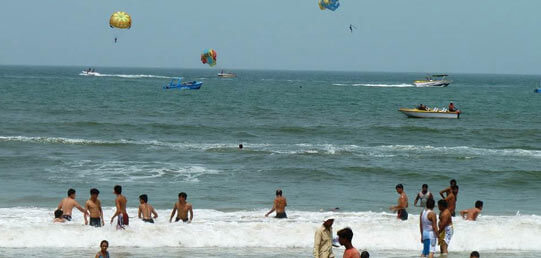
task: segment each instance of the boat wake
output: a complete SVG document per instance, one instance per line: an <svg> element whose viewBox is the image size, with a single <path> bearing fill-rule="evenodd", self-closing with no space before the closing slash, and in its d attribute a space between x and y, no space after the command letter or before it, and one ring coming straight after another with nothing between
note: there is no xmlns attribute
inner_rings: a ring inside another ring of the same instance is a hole
<svg viewBox="0 0 541 258"><path fill-rule="evenodd" d="M361 83L347 84L335 83L334 86L343 86L370 87L374 87L393 88L397 88L414 87L414 85L410 84L380 84L374 83L376 84L366 83Z"/></svg>
<svg viewBox="0 0 541 258"><path fill-rule="evenodd" d="M127 78L132 79L151 78L159 78L164 79L177 78L175 77L157 75L139 74L104 74L96 72L89 73L91 74L81 72L79 75L83 76L96 77L108 77Z"/></svg>

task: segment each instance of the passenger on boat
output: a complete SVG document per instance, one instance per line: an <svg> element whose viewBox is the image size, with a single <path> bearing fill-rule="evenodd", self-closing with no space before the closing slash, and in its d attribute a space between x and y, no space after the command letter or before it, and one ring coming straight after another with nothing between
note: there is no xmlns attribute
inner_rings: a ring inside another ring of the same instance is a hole
<svg viewBox="0 0 541 258"><path fill-rule="evenodd" d="M427 109L426 105L421 104L416 108L419 110L427 110Z"/></svg>
<svg viewBox="0 0 541 258"><path fill-rule="evenodd" d="M449 105L448 110L450 112L456 112L457 110L453 102L452 101Z"/></svg>

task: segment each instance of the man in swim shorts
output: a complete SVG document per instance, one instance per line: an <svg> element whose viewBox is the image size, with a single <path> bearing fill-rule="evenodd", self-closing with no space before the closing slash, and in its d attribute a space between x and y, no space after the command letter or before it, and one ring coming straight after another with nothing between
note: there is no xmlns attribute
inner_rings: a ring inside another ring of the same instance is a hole
<svg viewBox="0 0 541 258"><path fill-rule="evenodd" d="M392 206L391 205L390 210L394 212L397 212L397 218L403 220L407 220L408 218L408 214L406 210L408 207L408 198L404 191L403 186L402 184L397 184L395 188L397 193L400 195L398 199L397 204L396 206Z"/></svg>
<svg viewBox="0 0 541 258"><path fill-rule="evenodd" d="M142 219L145 222L150 223L154 223L154 218L155 220L158 216L158 215L154 208L149 204L148 203L148 196L145 194L139 196L140 203L138 211L138 218ZM150 216L154 214L153 218Z"/></svg>
<svg viewBox="0 0 541 258"><path fill-rule="evenodd" d="M192 204L187 202L187 194L184 192L182 192L178 194L178 200L174 205L173 210L171 214L169 222L171 223L172 219L175 215L176 212L177 214L177 218L176 216L175 222L177 222L181 220L184 222L191 223L191 222L193 218L193 209ZM188 217L188 211L190 214L189 220Z"/></svg>
<svg viewBox="0 0 541 258"><path fill-rule="evenodd" d="M104 224L103 213L102 209L101 202L98 198L99 192L99 190L93 187L90 191L90 199L86 201L85 206L85 208L89 211L90 217L90 226L99 227L103 226Z"/></svg>
<svg viewBox="0 0 541 258"><path fill-rule="evenodd" d="M76 192L75 190L70 188L67 193L68 197L64 198L59 204L57 208L58 209L62 210L63 213L62 217L68 221L72 221L72 209L75 207L79 210L84 214L85 224L87 224L86 213L87 215L87 210L83 209L77 201L75 200L76 196Z"/></svg>
<svg viewBox="0 0 541 258"><path fill-rule="evenodd" d="M287 218L287 213L286 215L285 209L287 205L287 201L285 197L282 196L282 192L281 188L276 190L276 195L272 209L264 216L267 217L273 212L276 211L276 216L274 217L280 219Z"/></svg>
<svg viewBox="0 0 541 258"><path fill-rule="evenodd" d="M448 255L448 246L452 237L453 233L453 226L451 213L448 209L448 203L444 200L438 200L438 208L440 211L438 229L439 227L438 236L438 244L440 245L440 249L441 255Z"/></svg>
<svg viewBox="0 0 541 258"><path fill-rule="evenodd" d="M112 217L111 220L111 224L113 223L114 219L114 218L118 216L117 223L117 229L124 229L126 228L124 227L129 225L129 217L126 210L127 201L126 197L122 195L122 187L119 185L115 185L114 188L114 194L117 196L115 200L116 211Z"/></svg>
<svg viewBox="0 0 541 258"><path fill-rule="evenodd" d="M436 250L436 232L438 232L437 225L437 219L433 209L435 205L435 201L433 199L429 199L426 204L426 208L423 211L420 216L420 225L421 241L423 245L422 257L428 257L433 258Z"/></svg>
<svg viewBox="0 0 541 258"><path fill-rule="evenodd" d="M477 219L478 215L482 212L483 206L483 202L479 200L475 202L475 207L470 209L460 211L460 216L467 220L474 221Z"/></svg>
<svg viewBox="0 0 541 258"><path fill-rule="evenodd" d="M343 258L360 258L360 254L358 250L352 245L351 240L352 242L353 233L351 229L349 228L345 228L337 232L338 237L339 239L339 243L345 247L345 252L344 250Z"/></svg>

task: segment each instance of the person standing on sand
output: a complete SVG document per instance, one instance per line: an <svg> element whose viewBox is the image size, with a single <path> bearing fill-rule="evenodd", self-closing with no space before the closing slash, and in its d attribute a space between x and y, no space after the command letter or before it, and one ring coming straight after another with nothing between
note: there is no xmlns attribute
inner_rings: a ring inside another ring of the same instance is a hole
<svg viewBox="0 0 541 258"><path fill-rule="evenodd" d="M107 240L102 240L100 244L100 249L101 249L95 256L95 258L110 258L109 252L107 251L109 244Z"/></svg>
<svg viewBox="0 0 541 258"><path fill-rule="evenodd" d="M315 258L333 258L335 257L332 251L332 241L333 243L332 234L332 227L334 220L333 218L327 218L321 227L317 229L314 239L314 247L313 254Z"/></svg>
<svg viewBox="0 0 541 258"><path fill-rule="evenodd" d="M423 207L424 208L428 199L433 199L433 197L432 193L428 191L428 186L427 184L423 184L422 187L422 189L417 195L414 202L414 206L417 206L417 203L420 199L420 203L419 207Z"/></svg>
<svg viewBox="0 0 541 258"><path fill-rule="evenodd" d="M90 191L90 199L86 201L85 206L85 208L89 211L90 219L90 226L99 227L103 226L104 224L103 213L102 209L101 202L98 198L99 192L99 190L93 187ZM86 220L86 213L85 215L85 222Z"/></svg>
<svg viewBox="0 0 541 258"><path fill-rule="evenodd" d="M62 210L63 214L62 217L68 221L72 221L72 211L74 207L75 207L84 214L85 225L86 223L87 225L87 220L86 216L87 214L87 210L83 209L77 201L75 200L76 196L76 192L75 190L70 188L67 193L68 197L62 199L57 208L58 209Z"/></svg>
<svg viewBox="0 0 541 258"><path fill-rule="evenodd" d="M114 218L118 216L117 223L117 229L124 229L126 228L124 227L129 225L129 217L126 210L127 200L122 194L122 187L119 185L115 185L114 188L114 194L117 196L115 200L116 211L112 217L110 223L112 224L114 220Z"/></svg>
<svg viewBox="0 0 541 258"><path fill-rule="evenodd" d="M404 191L402 183L395 186L396 191L400 196L398 199L397 204L396 206L392 206L391 205L390 210L394 212L397 212L397 218L403 220L407 220L408 218L408 214L406 210L408 207L408 198L405 192Z"/></svg>
<svg viewBox="0 0 541 258"><path fill-rule="evenodd" d="M471 221L476 221L476 220L478 216L482 211L483 207L483 202L479 200L475 202L475 207L470 209L460 211L460 215L465 219Z"/></svg>
<svg viewBox="0 0 541 258"><path fill-rule="evenodd" d="M172 220L172 219L175 215L176 212L177 214L177 218L176 216L175 222L179 222L177 221L181 220L184 222L191 223L193 218L193 209L192 204L186 201L187 197L187 193L182 192L178 194L178 200L174 205L169 221L171 224ZM188 211L190 214L189 220L188 217Z"/></svg>
<svg viewBox="0 0 541 258"><path fill-rule="evenodd" d="M439 227L438 236L438 244L440 245L440 249L441 255L448 255L448 246L452 237L454 232L453 228L452 217L450 212L448 209L448 203L444 200L438 200L438 208L440 211L438 229Z"/></svg>
<svg viewBox="0 0 541 258"><path fill-rule="evenodd" d="M155 210L152 206L153 205L148 204L148 196L145 194L139 196L140 203L138 211L138 218L142 219L145 222L150 223L154 223L154 219L155 219L159 216ZM153 218L150 216L154 214Z"/></svg>
<svg viewBox="0 0 541 258"><path fill-rule="evenodd" d="M358 250L354 247L353 246L351 242L352 241L353 233L351 229L349 228L345 228L337 232L337 234L339 238L339 243L345 247L346 249L343 254L343 258L360 258L360 254Z"/></svg>
<svg viewBox="0 0 541 258"><path fill-rule="evenodd" d="M272 212L276 211L276 215L275 218L280 218L278 219L287 218L287 213L286 215L285 209L287 205L287 201L285 197L282 196L282 190L277 188L276 193L276 197L272 208L269 212L265 214L265 217L268 217Z"/></svg>
<svg viewBox="0 0 541 258"><path fill-rule="evenodd" d="M460 188L456 185L453 185L451 188L451 192L446 195L448 196L444 199L448 204L448 208L450 212L453 217L457 214L455 214L456 204L456 196L458 193L458 189Z"/></svg>
<svg viewBox="0 0 541 258"><path fill-rule="evenodd" d="M423 245L422 257L427 257L433 258L436 250L436 232L438 232L437 225L437 219L433 209L435 205L435 201L432 199L427 200L427 201L425 210L421 213L420 218L420 224L421 242Z"/></svg>

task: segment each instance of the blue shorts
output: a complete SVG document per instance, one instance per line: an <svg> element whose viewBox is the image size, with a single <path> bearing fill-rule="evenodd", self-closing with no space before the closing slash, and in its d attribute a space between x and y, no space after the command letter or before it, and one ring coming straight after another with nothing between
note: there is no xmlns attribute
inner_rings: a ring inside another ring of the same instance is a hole
<svg viewBox="0 0 541 258"><path fill-rule="evenodd" d="M427 238L423 240L423 248L422 255L427 256L431 253L435 253L436 251L436 239L434 238Z"/></svg>

